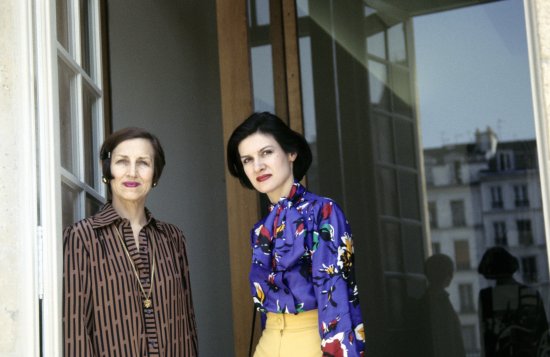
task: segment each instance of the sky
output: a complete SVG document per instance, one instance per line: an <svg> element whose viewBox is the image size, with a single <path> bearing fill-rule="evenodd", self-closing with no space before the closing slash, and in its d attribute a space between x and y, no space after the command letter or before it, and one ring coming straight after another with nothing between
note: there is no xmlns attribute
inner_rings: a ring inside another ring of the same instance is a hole
<svg viewBox="0 0 550 357"><path fill-rule="evenodd" d="M523 5L522 0L506 0L493 3L418 17L414 19L414 38L416 51L419 113L422 131L423 147L436 147L448 144L472 142L476 129L485 130L488 125L496 132L500 141L535 138L528 55Z"/></svg>

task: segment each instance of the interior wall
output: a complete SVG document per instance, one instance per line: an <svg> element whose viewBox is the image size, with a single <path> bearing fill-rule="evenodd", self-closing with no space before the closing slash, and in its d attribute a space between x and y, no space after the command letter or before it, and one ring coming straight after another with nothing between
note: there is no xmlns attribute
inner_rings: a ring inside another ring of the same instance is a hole
<svg viewBox="0 0 550 357"><path fill-rule="evenodd" d="M178 4L175 0L118 0L109 2L109 30L112 92L113 130L128 126L138 126L148 129L157 135L164 147L167 163L158 187L152 191L147 205L157 218L177 225L183 230L187 239L193 297L198 327L200 356L230 356L233 350L229 262L228 253L224 171L224 145L222 135L215 9L215 1L194 0L182 1ZM212 344L213 333L216 337Z"/></svg>

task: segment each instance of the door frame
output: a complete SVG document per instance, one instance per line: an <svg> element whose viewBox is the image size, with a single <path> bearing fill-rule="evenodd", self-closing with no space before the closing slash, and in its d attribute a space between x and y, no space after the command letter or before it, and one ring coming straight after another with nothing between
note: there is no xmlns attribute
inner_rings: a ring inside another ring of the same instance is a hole
<svg viewBox="0 0 550 357"><path fill-rule="evenodd" d="M226 144L234 128L253 112L253 98L248 30L247 0L229 2L224 0L217 0L218 53L219 58L223 137ZM228 233L230 264L233 327L235 356L246 356L249 348L253 311L248 279L251 257L251 250L249 244L249 232L254 223L259 219L260 209L259 195L254 191L242 187L237 179L231 176L225 168ZM302 107L297 29L297 14L294 0L270 1L270 15L271 23L270 30L273 52L276 114L288 123L291 128L303 134ZM259 335L257 326L254 336L257 340Z"/></svg>

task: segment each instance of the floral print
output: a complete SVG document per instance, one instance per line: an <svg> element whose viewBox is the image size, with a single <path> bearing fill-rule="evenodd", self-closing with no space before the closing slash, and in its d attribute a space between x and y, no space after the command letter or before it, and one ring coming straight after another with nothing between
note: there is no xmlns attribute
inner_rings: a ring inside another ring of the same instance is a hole
<svg viewBox="0 0 550 357"><path fill-rule="evenodd" d="M252 264L250 275L251 291L256 308L263 313L267 312L296 314L300 312L318 309L319 317L319 328L324 356L339 356L346 357L363 356L365 334L361 316L353 266L353 245L350 227L340 207L330 199L321 197L309 192L299 183L295 182L289 195L270 207L270 213L255 225L251 232Z"/></svg>

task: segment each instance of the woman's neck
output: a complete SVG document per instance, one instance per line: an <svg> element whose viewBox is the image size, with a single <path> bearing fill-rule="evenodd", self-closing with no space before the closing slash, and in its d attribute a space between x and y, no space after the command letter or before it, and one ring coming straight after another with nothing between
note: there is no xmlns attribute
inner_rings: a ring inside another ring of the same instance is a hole
<svg viewBox="0 0 550 357"><path fill-rule="evenodd" d="M271 192L267 194L267 195L269 199L272 204L276 204L280 199L288 197L294 184L294 179L292 175L288 180L281 185L278 189Z"/></svg>
<svg viewBox="0 0 550 357"><path fill-rule="evenodd" d="M145 206L144 202L129 202L118 200L115 198L113 198L112 203L113 207L119 215L123 218L127 219L133 227L142 227L146 224Z"/></svg>

